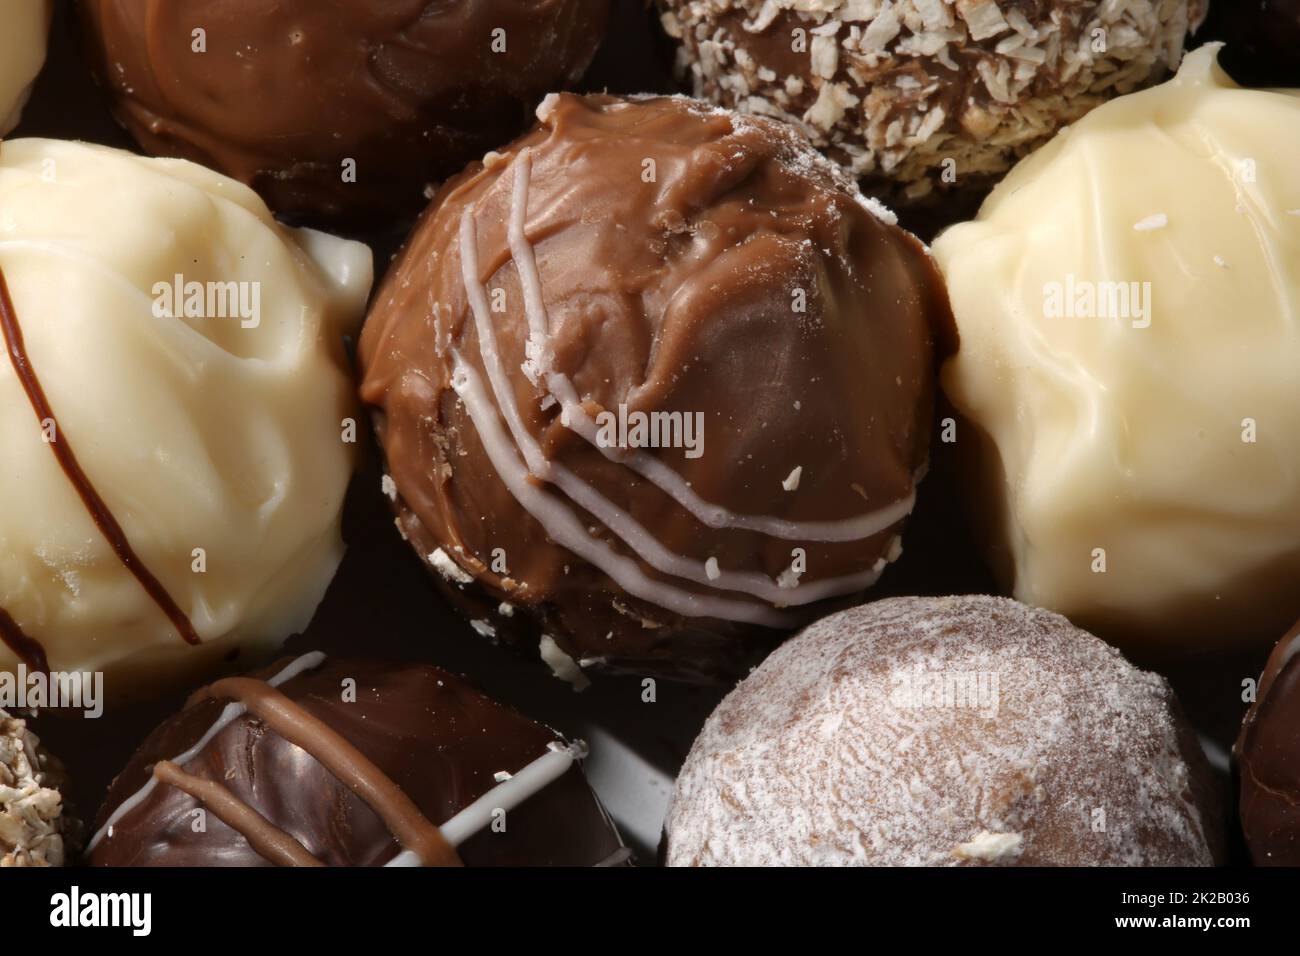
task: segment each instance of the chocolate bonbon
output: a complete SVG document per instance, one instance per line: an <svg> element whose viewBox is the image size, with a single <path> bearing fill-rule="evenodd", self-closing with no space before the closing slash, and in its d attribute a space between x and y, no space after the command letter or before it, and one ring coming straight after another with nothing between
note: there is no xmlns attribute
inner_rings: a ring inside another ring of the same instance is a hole
<svg viewBox="0 0 1300 956"><path fill-rule="evenodd" d="M52 12L52 0L17 0L0 5L0 137L9 132L18 124L22 109L30 94L31 86L45 59L47 39Z"/></svg>
<svg viewBox="0 0 1300 956"><path fill-rule="evenodd" d="M1066 865L1208 866L1223 858L1220 802L1209 767L1164 678L1132 667L1119 652L1055 614L997 597L891 598L826 617L786 642L724 700L705 724L681 771L664 828L667 865Z"/></svg>
<svg viewBox="0 0 1300 956"><path fill-rule="evenodd" d="M470 688L463 680L429 665L391 665L333 658L314 652L273 667L262 677L227 678L193 694L185 709L155 730L113 785L88 848L93 865L267 865L300 866L618 865L629 857L611 822L586 784L578 763L585 750Z"/></svg>
<svg viewBox="0 0 1300 956"><path fill-rule="evenodd" d="M150 682L181 679L245 648L265 650L305 626L342 556L339 516L352 469L358 421L344 362L343 336L356 328L370 286L371 255L363 245L281 226L251 190L185 161L147 159L103 147L45 140L9 140L0 145L0 204L4 221L0 258L0 443L5 448L0 497L24 505L0 510L0 667L104 672L108 696L157 693Z"/></svg>
<svg viewBox="0 0 1300 956"><path fill-rule="evenodd" d="M997 571L1020 600L1059 611L1095 633L1136 652L1168 658L1269 644L1300 612L1295 582L1300 572L1300 398L1295 371L1300 352L1295 326L1300 303L1300 96L1239 88L1216 64L1217 45L1190 52L1175 80L1102 106L1018 166L987 200L977 219L942 233L933 249L946 275L962 346L942 372L945 394L973 426L959 433L958 448L971 454L970 489Z"/></svg>
<svg viewBox="0 0 1300 956"><path fill-rule="evenodd" d="M79 823L67 811L61 789L66 780L62 764L46 751L24 721L0 709L0 868L62 866L75 854Z"/></svg>
<svg viewBox="0 0 1300 956"><path fill-rule="evenodd" d="M558 96L544 102L535 129L444 186L378 292L361 339L362 397L374 409L403 533L485 635L539 651L557 672L580 683L583 670L602 668L696 678L739 673L752 655L815 613L863 593L899 552L899 535L927 461L936 340L950 330L944 291L925 249L790 128L683 99Z"/></svg>
<svg viewBox="0 0 1300 956"><path fill-rule="evenodd" d="M418 214L429 184L460 169L464 163L519 133L543 93L573 84L586 68L603 36L610 0L481 0L471 3L352 0L330 3L296 0L269 5L258 0L79 0L88 48L119 119L149 153L193 159L253 186L276 211L316 221L379 222Z"/></svg>
<svg viewBox="0 0 1300 956"><path fill-rule="evenodd" d="M1205 17L1205 0L1047 0L1031 3L1002 0L899 0L892 2L768 0L658 0L667 32L681 43L681 57L697 93L734 108L784 119L802 126L819 146L901 202L917 201L1003 173L1019 157L1108 98L1137 89L1178 64L1186 35Z"/></svg>
<svg viewBox="0 0 1300 956"><path fill-rule="evenodd" d="M1300 866L1300 624L1295 625L1275 647L1257 684L1256 698L1245 719L1234 752L1239 781L1239 816L1253 863L1263 866Z"/></svg>

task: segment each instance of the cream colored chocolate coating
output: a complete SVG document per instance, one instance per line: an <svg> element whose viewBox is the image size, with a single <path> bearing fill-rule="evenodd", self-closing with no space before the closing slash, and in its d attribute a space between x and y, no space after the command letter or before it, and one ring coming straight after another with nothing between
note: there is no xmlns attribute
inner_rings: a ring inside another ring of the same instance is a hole
<svg viewBox="0 0 1300 956"><path fill-rule="evenodd" d="M190 646L115 554L47 443L11 360L0 358L0 606L43 648L53 669L106 670L105 694L139 693L138 678L187 676L239 647L270 647L306 625L342 557L339 517L356 447L343 441L343 420L356 417L341 338L358 327L372 278L371 255L364 245L278 225L254 193L232 180L184 161L148 159L96 146L43 140L14 140L0 144L0 261L31 362L57 418L56 439L69 444L141 560L190 619L204 644ZM177 274L192 282L240 282L260 291L260 322L229 318L173 318L158 302L156 283L173 283ZM13 669L16 657L0 645L0 668Z"/></svg>
<svg viewBox="0 0 1300 956"><path fill-rule="evenodd" d="M0 137L12 130L18 123L22 108L26 104L32 83L44 62L52 8L52 0L0 0Z"/></svg>
<svg viewBox="0 0 1300 956"><path fill-rule="evenodd" d="M1164 654L1234 647L1273 639L1300 610L1300 262L1300 98L1238 88L1216 64L1216 45L1190 53L1174 81L1103 106L1016 167L986 202L976 221L954 227L939 238L933 249L947 279L961 338L960 352L944 367L943 386L958 410L980 427L962 432L959 441L981 448L978 510L1017 598L1064 613L1098 634L1137 650ZM1048 302L1054 287L1077 303L1081 287L1105 293L1104 283L1150 283L1150 312L1092 309L1110 317L1051 317Z"/></svg>

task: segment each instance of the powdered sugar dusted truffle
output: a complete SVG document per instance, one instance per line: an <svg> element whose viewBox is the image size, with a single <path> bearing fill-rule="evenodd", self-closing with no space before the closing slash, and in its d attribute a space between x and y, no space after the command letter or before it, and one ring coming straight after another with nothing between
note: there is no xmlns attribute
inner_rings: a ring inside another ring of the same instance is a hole
<svg viewBox="0 0 1300 956"><path fill-rule="evenodd" d="M67 853L66 839L80 826L67 815L59 789L64 779L61 765L44 748L23 721L0 709L0 867L28 867L63 866Z"/></svg>
<svg viewBox="0 0 1300 956"><path fill-rule="evenodd" d="M889 599L824 618L786 643L722 702L707 722L682 769L666 822L666 860L672 865L1210 865L1220 856L1220 831L1208 768L1165 680L1133 668L1117 651L1056 615L1005 599L978 597Z"/></svg>
<svg viewBox="0 0 1300 956"><path fill-rule="evenodd" d="M486 634L538 658L579 686L582 668L702 678L741 674L751 657L815 616L859 598L891 560L928 454L936 331L950 322L945 295L926 250L792 127L681 97L580 97L564 94L543 102L535 129L444 186L377 295L361 340L362 398L374 408L404 531L451 597Z"/></svg>
<svg viewBox="0 0 1300 956"><path fill-rule="evenodd" d="M859 175L898 186L895 198L920 199L935 189L1006 171L1016 158L1109 97L1132 91L1178 64L1186 35L1204 19L1206 0L659 0L665 30L682 44L680 58L690 72L696 93L725 105L794 122Z"/></svg>

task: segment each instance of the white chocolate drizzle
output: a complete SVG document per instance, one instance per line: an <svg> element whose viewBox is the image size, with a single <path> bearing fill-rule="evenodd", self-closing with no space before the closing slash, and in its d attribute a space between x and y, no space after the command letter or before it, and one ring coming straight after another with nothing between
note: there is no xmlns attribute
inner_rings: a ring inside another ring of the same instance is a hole
<svg viewBox="0 0 1300 956"><path fill-rule="evenodd" d="M451 846L458 847L475 834L492 823L494 813L514 809L560 778L578 761L586 756L587 748L581 740L568 743L554 741L548 744L547 752L514 774L506 774L503 780L440 826L439 830ZM244 703L230 702L223 709L218 718L193 746L169 762L181 767L197 757L216 735L248 711ZM117 807L91 839L85 851L88 855L126 814L143 802L159 783L158 777L151 775L145 784ZM295 659L266 682L270 687L277 687L298 676L321 665L327 656L321 652L310 652ZM416 852L404 848L385 866L418 867L424 864ZM622 847L595 866L615 865L627 859L629 852ZM601 804L601 814L608 815Z"/></svg>
<svg viewBox="0 0 1300 956"><path fill-rule="evenodd" d="M713 589L750 594L777 608L806 604L862 590L874 584L888 562L881 560L862 572L801 584L785 575L778 581L759 573L721 570L715 560L700 562L672 552L632 516L562 464L548 459L523 419L500 354L485 290L480 277L473 209L466 209L460 221L459 240L462 277L475 326L481 357L495 404L488 396L476 372L453 347L453 387L463 402L496 471L513 495L558 544L584 557L631 594L676 613L784 627L798 623L786 615L745 602L696 594L649 577L632 561L589 533L575 513L559 499L538 489L529 478L549 483L598 520L646 564L660 572ZM675 500L706 526L756 531L780 539L831 542L861 540L884 531L908 515L915 502L915 476L909 494L889 506L842 521L792 522L773 517L739 514L701 499L683 478L659 458L637 450L628 453L605 447L597 439L598 429L568 377L553 368L549 321L534 252L524 233L532 158L527 148L515 159L509 242L523 292L529 331L523 370L533 383L546 388L545 403L559 402L561 423L613 461L628 466ZM504 418L509 435L500 427L498 418Z"/></svg>

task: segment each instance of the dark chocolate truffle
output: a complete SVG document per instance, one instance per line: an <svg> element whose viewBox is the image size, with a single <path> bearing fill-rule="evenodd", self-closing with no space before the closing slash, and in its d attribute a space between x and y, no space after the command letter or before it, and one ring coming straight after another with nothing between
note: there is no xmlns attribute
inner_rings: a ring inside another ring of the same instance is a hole
<svg viewBox="0 0 1300 956"><path fill-rule="evenodd" d="M1117 651L1058 615L1001 597L891 598L824 618L784 644L726 698L707 721L679 775L665 825L665 857L668 865L1130 865L1205 866L1221 859L1223 838L1218 799L1207 762L1165 679L1132 667Z"/></svg>
<svg viewBox="0 0 1300 956"><path fill-rule="evenodd" d="M559 95L544 101L534 130L444 186L378 292L360 344L363 399L374 407L401 529L483 634L537 649L558 674L581 683L585 667L698 679L735 674L782 633L865 591L900 550L899 535L926 463L934 388L935 333L952 323L941 281L924 247L790 127L677 97L624 99Z"/></svg>
<svg viewBox="0 0 1300 956"><path fill-rule="evenodd" d="M91 864L107 866L424 865L613 865L628 857L610 820L586 783L578 764L584 750L470 688L465 682L435 667L330 659L313 652L267 670L265 678L227 678L197 692L182 711L154 731L112 785L89 848Z"/></svg>
<svg viewBox="0 0 1300 956"><path fill-rule="evenodd" d="M1261 676L1255 702L1246 715L1234 752L1240 783L1240 821L1253 862L1258 865L1300 866L1300 621L1274 649Z"/></svg>
<svg viewBox="0 0 1300 956"><path fill-rule="evenodd" d="M593 56L605 30L610 0L385 0L173 0L143 3L136 0L80 0L87 45L119 119L149 153L191 159L252 185L279 212L315 220L378 221L419 211L427 184L460 169L470 159L518 134L542 94L576 83Z"/></svg>

